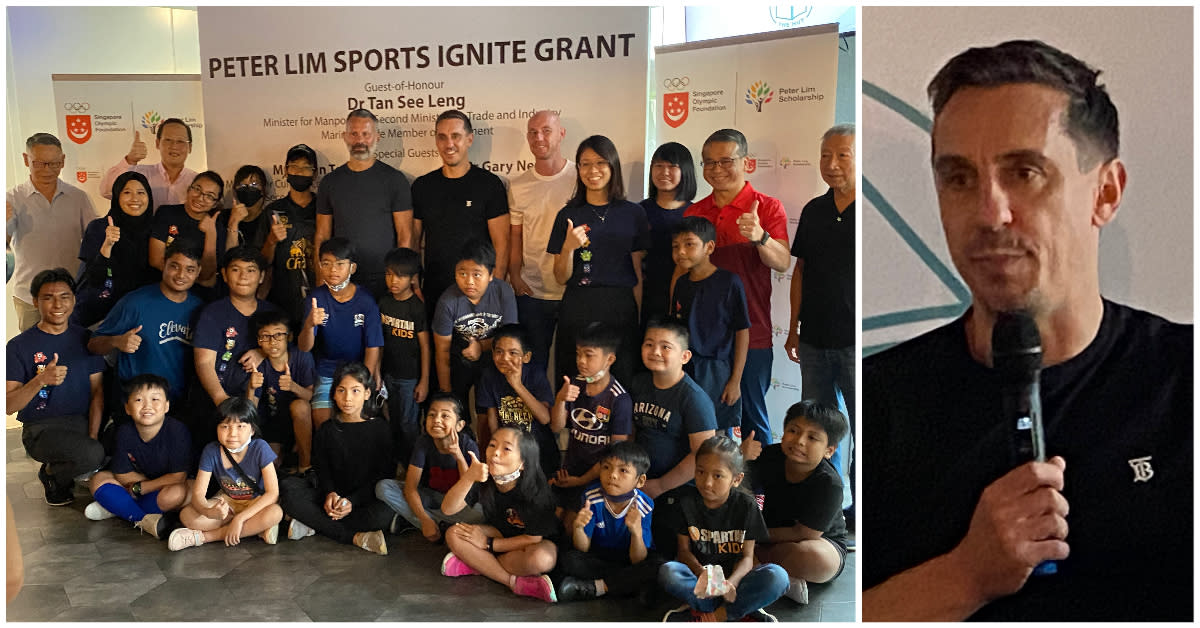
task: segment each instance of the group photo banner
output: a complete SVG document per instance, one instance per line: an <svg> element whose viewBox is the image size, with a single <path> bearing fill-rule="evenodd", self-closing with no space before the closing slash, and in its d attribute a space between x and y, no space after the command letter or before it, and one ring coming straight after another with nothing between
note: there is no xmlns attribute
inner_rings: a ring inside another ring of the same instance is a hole
<svg viewBox="0 0 1200 628"><path fill-rule="evenodd" d="M782 200L788 216L788 242L792 242L801 210L809 200L827 192L819 170L820 143L823 133L834 124L839 42L837 24L833 24L754 35L726 38L655 48L655 145L675 140L691 150L698 180L697 201L712 192L701 173L701 148L708 135L721 128L736 128L747 137L750 158L745 179L758 191ZM790 312L789 293L794 259L785 273L773 272L771 311L774 353L771 384L766 397L774 440L778 440L787 408L801 398L800 368L788 359L783 349Z"/></svg>
<svg viewBox="0 0 1200 628"><path fill-rule="evenodd" d="M154 140L158 123L172 117L183 119L193 130L192 154L188 157L188 166L200 172L206 162L205 125L201 94L201 84L199 75L133 75L99 74L92 75L54 74L52 80L59 136L66 158L61 178L86 191L100 215L107 213L111 201L103 197L99 184L105 172L128 154L136 132L147 147L148 155L141 163L152 164L160 161Z"/></svg>
<svg viewBox="0 0 1200 628"><path fill-rule="evenodd" d="M378 157L413 179L442 165L434 143L434 120L441 111L458 108L470 116L475 133L469 160L507 180L534 166L525 138L527 119L540 108L558 111L567 135L561 150L571 160L580 141L593 134L607 135L617 145L631 198L638 195L644 175L645 113L649 43L649 9L645 7L393 7L351 8L281 7L198 7L198 18L204 106L211 123L207 126L208 166L228 177L244 163L263 167L275 184L267 195L273 199L288 193L282 164L288 147L303 142L318 152L318 179L349 158L342 137L347 113L357 108L370 109L379 119ZM262 28L267 24L309 23L302 38L291 28Z"/></svg>

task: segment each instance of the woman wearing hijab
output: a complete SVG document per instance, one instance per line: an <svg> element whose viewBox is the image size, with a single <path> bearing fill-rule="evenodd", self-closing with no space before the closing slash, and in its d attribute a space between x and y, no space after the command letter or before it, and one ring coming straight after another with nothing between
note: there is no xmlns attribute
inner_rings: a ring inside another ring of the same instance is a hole
<svg viewBox="0 0 1200 628"><path fill-rule="evenodd" d="M129 171L120 175L113 184L111 206L107 216L93 220L86 229L78 256L82 262L76 290L77 302L73 317L79 325L90 326L102 320L121 297L134 289L161 280L161 272L147 264L153 202L150 186L145 176L135 171Z"/></svg>

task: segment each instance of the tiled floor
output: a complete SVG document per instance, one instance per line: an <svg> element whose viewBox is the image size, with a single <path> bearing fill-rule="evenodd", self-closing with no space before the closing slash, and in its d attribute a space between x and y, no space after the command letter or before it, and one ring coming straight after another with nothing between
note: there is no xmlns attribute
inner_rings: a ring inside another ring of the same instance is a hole
<svg viewBox="0 0 1200 628"><path fill-rule="evenodd" d="M7 431L6 489L14 509L25 565L25 588L7 608L8 621L658 621L674 602L665 598L647 610L634 601L607 599L553 605L514 596L504 587L478 576L450 579L438 574L445 547L428 544L417 533L388 537L389 556L381 557L318 536L269 546L254 538L229 549L217 543L175 552L116 518L94 523L83 517L83 509L91 500L83 487L77 487L75 503L54 509L44 504L42 487L35 476L39 465L24 454L18 429ZM856 555L852 553L844 572L832 585L810 585L811 604L803 606L783 598L767 609L782 621L853 621Z"/></svg>

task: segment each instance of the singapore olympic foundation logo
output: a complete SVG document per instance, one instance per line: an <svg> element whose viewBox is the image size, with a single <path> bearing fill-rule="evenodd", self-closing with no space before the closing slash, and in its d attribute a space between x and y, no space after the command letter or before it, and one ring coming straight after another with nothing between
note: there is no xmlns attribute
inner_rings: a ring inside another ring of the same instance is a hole
<svg viewBox="0 0 1200 628"><path fill-rule="evenodd" d="M67 134L70 140L81 145L87 142L92 136L92 124L90 115L66 115L65 118L67 129Z"/></svg>
<svg viewBox="0 0 1200 628"><path fill-rule="evenodd" d="M688 87L690 83L690 78L686 76L681 77L668 77L663 80L663 87L667 89L672 89L676 90Z"/></svg>
<svg viewBox="0 0 1200 628"><path fill-rule="evenodd" d="M673 128L678 128L687 120L689 109L689 92L675 92L663 94L663 119L666 124Z"/></svg>
<svg viewBox="0 0 1200 628"><path fill-rule="evenodd" d="M87 112L90 108L90 104L86 102L69 102L64 104L64 110L68 112L79 113Z"/></svg>

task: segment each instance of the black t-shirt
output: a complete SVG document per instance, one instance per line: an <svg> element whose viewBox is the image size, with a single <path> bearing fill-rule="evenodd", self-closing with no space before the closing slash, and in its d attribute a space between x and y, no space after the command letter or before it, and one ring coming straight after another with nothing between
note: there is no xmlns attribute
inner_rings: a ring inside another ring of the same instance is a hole
<svg viewBox="0 0 1200 628"><path fill-rule="evenodd" d="M691 205L690 201L675 210L667 210L658 205L655 198L646 198L640 204L645 212L650 231L650 245L643 263L643 322L668 313L668 300L670 288L670 280L675 267L671 251L672 230L682 219L687 208Z"/></svg>
<svg viewBox="0 0 1200 628"><path fill-rule="evenodd" d="M749 464L757 484L761 486L765 499L762 513L768 528L791 527L798 523L814 530L822 531L824 537L844 547L847 529L841 506L843 495L843 485L837 471L827 459L823 459L807 478L795 484L786 480L785 467L786 458L779 443L764 448L759 458Z"/></svg>
<svg viewBox="0 0 1200 628"><path fill-rule="evenodd" d="M637 285L637 277L633 266L631 254L636 251L646 251L650 245L650 233L644 210L640 205L627 201L616 201L603 206L589 204L568 206L561 209L556 217L546 249L547 253L557 254L562 251L569 218L575 228L584 224L588 229L589 246L575 249L572 274L568 281L567 286L598 286L632 288Z"/></svg>
<svg viewBox="0 0 1200 628"><path fill-rule="evenodd" d="M424 296L428 302L435 303L443 290L454 282L453 271L463 246L471 237L490 242L488 220L507 214L509 210L507 192L502 181L497 175L472 164L467 173L460 178L447 178L440 167L416 179L412 187L414 220L421 220L425 241L425 258L423 280L426 287Z"/></svg>
<svg viewBox="0 0 1200 628"><path fill-rule="evenodd" d="M558 537L562 530L560 521L555 515L554 507L539 508L531 505L525 500L519 497L517 486L505 494L496 489L494 482L490 480L480 488L480 502L483 506L484 517L487 524L494 527L506 538L523 535L541 536L545 538Z"/></svg>
<svg viewBox="0 0 1200 628"><path fill-rule="evenodd" d="M344 163L321 180L317 195L317 214L333 216L333 236L347 238L354 244L357 254L356 283L369 284L373 281L371 276L377 276L381 283L384 272L383 257L397 245L393 214L411 210L413 206L408 181L404 174L381 160L377 160L369 169L359 172L353 171Z"/></svg>
<svg viewBox="0 0 1200 628"><path fill-rule="evenodd" d="M1069 505L1069 557L1059 563L1056 575L1031 577L1019 593L991 602L971 618L982 620L1191 620L1193 593L1193 328L1104 300L1104 315L1098 334L1081 354L1041 372L1040 385L1047 456L1061 456L1066 460L1064 495ZM873 551L863 554L864 587L873 587L893 575L949 551L963 538L983 488L1013 468L1010 439L1013 428L1001 418L997 374L969 357L963 318L864 361L864 378L862 502L872 505L863 518L863 536L870 539Z"/></svg>
<svg viewBox="0 0 1200 628"><path fill-rule="evenodd" d="M289 314L294 332L298 334L303 313L314 283L314 271L310 266L310 260L314 259L313 244L315 232L315 200L304 207L300 207L287 195L273 202L264 209L267 219L278 213L280 223L288 226L287 239L276 244L273 260L268 260L272 269L271 287L267 299Z"/></svg>
<svg viewBox="0 0 1200 628"><path fill-rule="evenodd" d="M395 378L415 380L420 378L421 370L421 354L418 334L428 331L425 318L426 312L424 303L414 295L403 301L399 301L388 293L379 299L378 304L381 315L384 340L382 362L382 371L384 375Z"/></svg>
<svg viewBox="0 0 1200 628"><path fill-rule="evenodd" d="M681 518L677 521L676 532L689 538L689 549L701 565L715 564L720 565L726 578L732 574L735 565L742 557L743 545L746 540L766 541L768 534L762 515L752 495L734 488L725 503L715 509L707 508L696 486L688 484L680 487L677 502Z"/></svg>
<svg viewBox="0 0 1200 628"><path fill-rule="evenodd" d="M801 214L791 249L791 255L803 260L800 341L818 348L841 348L854 346L856 337L855 294L856 287L855 270L856 256L855 241L856 203L852 203L841 212L837 211L832 188L827 193L808 202Z"/></svg>
<svg viewBox="0 0 1200 628"><path fill-rule="evenodd" d="M362 422L344 423L334 416L322 424L313 436L313 465L317 473L319 492L323 496L333 491L349 499L354 506L360 506L373 500L375 484L380 480L393 478L397 469L391 446L392 440L387 420L382 418L370 419Z"/></svg>

